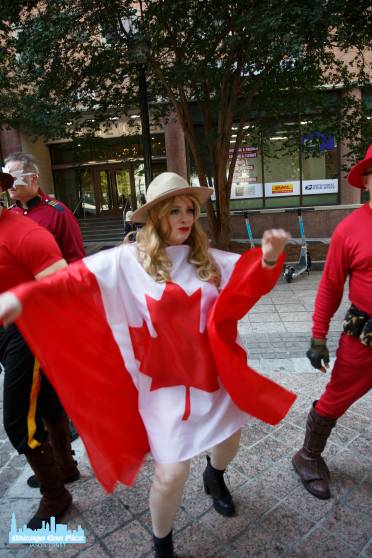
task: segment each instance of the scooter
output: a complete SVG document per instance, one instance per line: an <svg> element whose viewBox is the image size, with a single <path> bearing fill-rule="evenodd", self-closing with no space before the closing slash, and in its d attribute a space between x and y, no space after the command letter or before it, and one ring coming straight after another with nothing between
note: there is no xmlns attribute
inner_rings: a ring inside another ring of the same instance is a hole
<svg viewBox="0 0 372 558"><path fill-rule="evenodd" d="M246 229L250 243L251 248L254 248L255 246L252 231L249 219L249 215L248 212L245 212L244 215ZM260 213L258 212L251 212L254 213Z"/></svg>
<svg viewBox="0 0 372 558"><path fill-rule="evenodd" d="M303 211L310 211L315 209L313 208L297 208L293 209L288 209L284 211L289 212L296 212L298 216L298 221L301 239L301 248L299 260L297 264L291 265L287 265L284 272L284 277L287 282L290 283L296 278L298 278L301 274L305 272L309 273L311 266L311 256L308 250L305 234L304 225L302 214Z"/></svg>

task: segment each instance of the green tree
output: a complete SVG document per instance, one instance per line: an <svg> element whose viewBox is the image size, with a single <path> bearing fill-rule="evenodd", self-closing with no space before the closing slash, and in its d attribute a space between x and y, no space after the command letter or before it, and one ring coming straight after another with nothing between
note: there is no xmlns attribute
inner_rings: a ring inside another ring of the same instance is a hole
<svg viewBox="0 0 372 558"><path fill-rule="evenodd" d="M310 109L318 120L315 129L331 132L350 140L350 151L359 153L365 146L359 132L371 127L362 103L351 95L354 86L368 87L369 79L364 48L370 43L371 17L370 2L363 0L327 0L151 0L136 2L121 0L78 0L2 1L0 36L2 66L0 80L3 86L0 98L2 119L31 133L51 138L89 135L115 115L125 114L138 103L138 64L146 64L149 98L153 115L168 118L174 113L182 125L201 185L215 187L216 203L207 207L211 236L219 246L226 246L230 239L229 199L238 150L244 139L262 143L264 128L288 115L294 116L298 126L286 145L289 150L297 148L300 134L300 122ZM330 106L328 96L321 92L341 86L343 91L337 103ZM349 63L338 56L352 49L354 54ZM126 32L128 20L132 22L132 32Z"/></svg>

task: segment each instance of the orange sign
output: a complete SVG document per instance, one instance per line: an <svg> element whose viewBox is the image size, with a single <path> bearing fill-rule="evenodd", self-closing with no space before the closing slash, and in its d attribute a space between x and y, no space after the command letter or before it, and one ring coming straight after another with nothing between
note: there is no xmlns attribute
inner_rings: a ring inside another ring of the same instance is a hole
<svg viewBox="0 0 372 558"><path fill-rule="evenodd" d="M293 193L294 191L294 185L291 183L287 183L283 184L276 184L272 186L272 193L275 194L286 194Z"/></svg>

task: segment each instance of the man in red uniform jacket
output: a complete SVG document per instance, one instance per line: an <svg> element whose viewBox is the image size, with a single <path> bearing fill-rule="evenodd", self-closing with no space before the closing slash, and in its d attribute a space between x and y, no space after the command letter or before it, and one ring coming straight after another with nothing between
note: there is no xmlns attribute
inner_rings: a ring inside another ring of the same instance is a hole
<svg viewBox="0 0 372 558"><path fill-rule="evenodd" d="M354 166L349 173L348 180L352 186L369 190L370 201L346 217L336 228L331 240L330 247L315 303L311 344L307 355L313 367L325 372L329 362L329 354L326 341L330 320L339 306L343 295L345 280L349 277L349 295L351 306L344 320L344 332L341 336L335 363L330 380L319 400L314 402L307 419L305 441L302 449L295 454L292 460L294 467L306 489L315 496L321 499L327 499L331 496L329 488L330 475L326 463L321 456L329 436L338 418L344 414L350 406L370 390L372 386L372 202L372 145L369 146L365 158Z"/></svg>
<svg viewBox="0 0 372 558"><path fill-rule="evenodd" d="M58 426L65 415L57 396L45 377L41 377L39 364L32 354L15 324L5 328L0 321L0 360L5 370L4 387L4 403L3 407L4 427L11 443L20 454L24 454L36 476L42 496L37 512L27 525L34 530L40 528L43 520L50 520L51 516L59 517L69 507L72 501L71 495L64 487L65 476L80 476L71 454L71 447L65 434L66 444L61 443L61 434ZM32 221L9 211L0 205L0 294L26 281L43 278L67 265L52 235L47 231ZM13 184L12 176L0 172L0 194ZM48 428L48 434L45 429L44 421Z"/></svg>
<svg viewBox="0 0 372 558"><path fill-rule="evenodd" d="M39 185L39 171L36 163L32 156L24 153L13 153L5 159L4 172L11 174L15 179L12 187L8 190L10 199L16 203L9 209L15 213L26 215L41 226L46 228L55 238L65 260L70 263L85 257L82 235L78 223L70 209L60 202L50 198L43 193ZM75 440L78 436L74 424L68 422L71 440ZM35 480L32 476L27 482L32 487L37 487Z"/></svg>
<svg viewBox="0 0 372 558"><path fill-rule="evenodd" d="M22 153L14 153L5 159L4 172L10 174L15 178L14 185L9 190L10 199L16 203L9 209L13 212L26 215L42 226L49 230L55 238L65 260L69 263L82 258L86 255L84 250L81 232L77 221L69 208L60 202L50 198L43 193L39 186L39 171L34 159L29 155Z"/></svg>

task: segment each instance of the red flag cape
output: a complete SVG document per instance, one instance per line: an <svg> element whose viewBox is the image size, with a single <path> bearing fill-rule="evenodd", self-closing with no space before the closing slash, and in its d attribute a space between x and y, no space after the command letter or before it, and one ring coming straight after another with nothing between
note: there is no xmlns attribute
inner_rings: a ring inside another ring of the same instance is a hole
<svg viewBox="0 0 372 558"><path fill-rule="evenodd" d="M13 290L23 304L23 313L16 323L54 386L68 414L75 424L84 442L90 461L98 480L109 493L113 490L117 481L132 485L149 449L147 435L138 408L138 394L106 317L99 286L95 276L81 261L39 282L26 283ZM254 371L246 363L246 352L236 343L237 320L244 316L260 297L273 287L281 271L282 258L274 270L261 268L261 250L255 249L247 252L239 259L227 284L218 297L208 319L208 336L221 381L233 400L242 410L271 424L276 424L284 417L296 398L294 394Z"/></svg>

